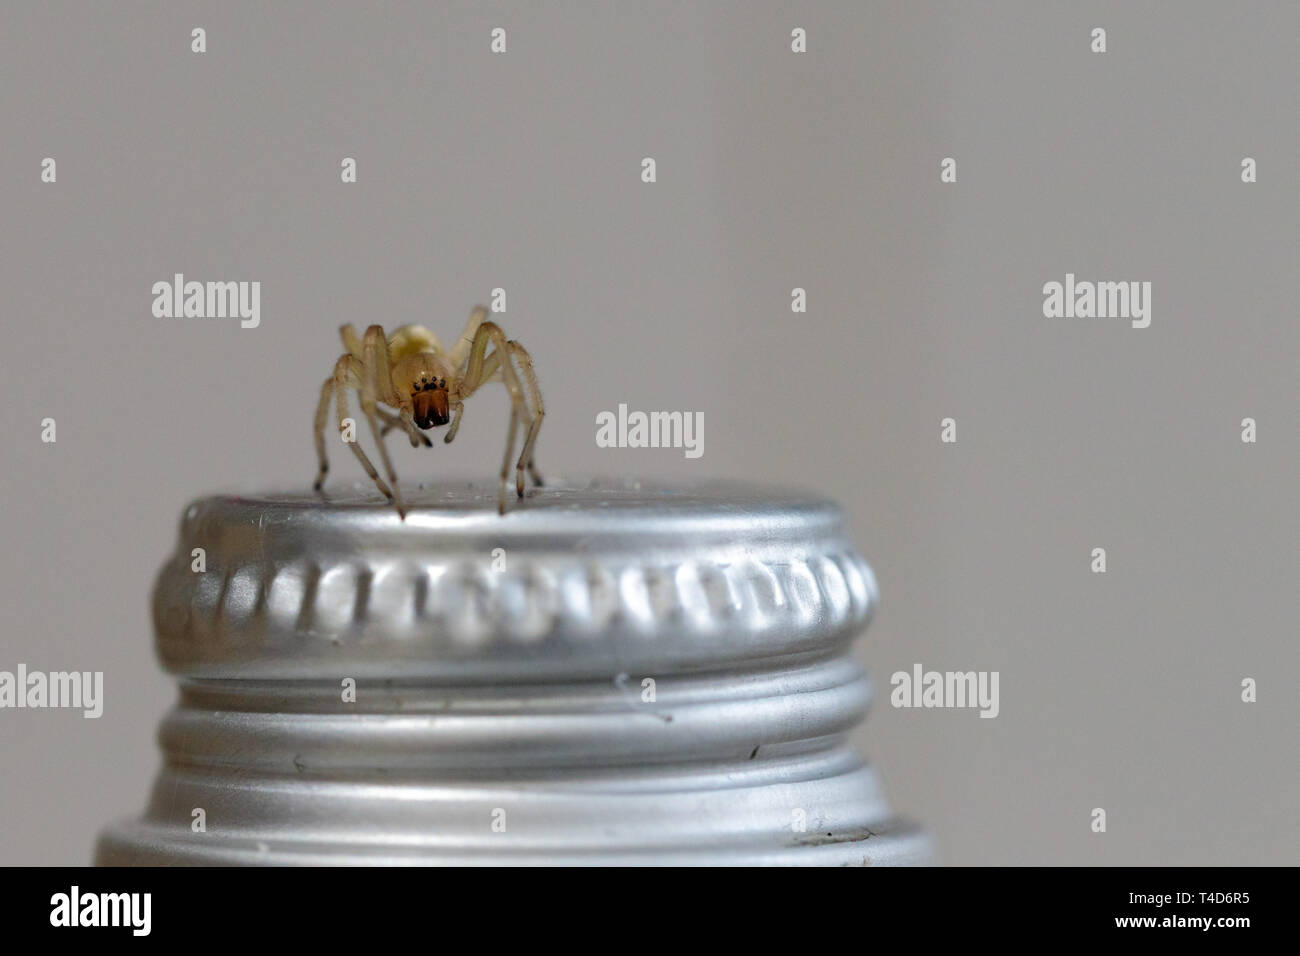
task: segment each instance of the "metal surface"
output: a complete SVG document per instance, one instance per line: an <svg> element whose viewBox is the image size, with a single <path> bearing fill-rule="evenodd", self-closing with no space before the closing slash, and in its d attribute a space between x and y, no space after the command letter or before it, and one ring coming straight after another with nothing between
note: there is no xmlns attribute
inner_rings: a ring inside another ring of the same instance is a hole
<svg viewBox="0 0 1300 956"><path fill-rule="evenodd" d="M158 656L180 682L180 699L159 730L164 762L143 820L113 826L99 838L99 864L205 863L512 864L883 864L928 862L928 837L891 816L875 772L846 747L845 735L867 711L870 683L847 653L850 640L867 624L877 600L875 579L850 542L840 513L832 504L805 494L721 483L671 487L550 484L500 518L492 485L407 489L412 510L403 524L372 488L328 496L213 497L197 501L185 512L175 553L159 573L153 597ZM355 702L344 700L348 679L356 682ZM191 570L200 547L207 569Z"/></svg>

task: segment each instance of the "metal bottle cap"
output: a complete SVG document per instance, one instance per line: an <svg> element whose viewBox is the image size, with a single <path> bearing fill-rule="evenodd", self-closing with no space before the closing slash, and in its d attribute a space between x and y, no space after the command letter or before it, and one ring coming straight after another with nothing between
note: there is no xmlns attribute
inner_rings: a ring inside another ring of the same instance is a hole
<svg viewBox="0 0 1300 956"><path fill-rule="evenodd" d="M153 596L159 658L180 679L181 697L159 732L165 761L143 820L112 827L100 837L98 863L887 863L927 861L929 839L891 816L875 774L846 747L845 735L867 710L869 682L846 651L877 605L875 578L851 544L839 509L816 496L731 483L665 486L552 483L500 517L492 484L409 489L406 522L367 487L323 498L294 494L199 499L185 511L176 551L160 571Z"/></svg>

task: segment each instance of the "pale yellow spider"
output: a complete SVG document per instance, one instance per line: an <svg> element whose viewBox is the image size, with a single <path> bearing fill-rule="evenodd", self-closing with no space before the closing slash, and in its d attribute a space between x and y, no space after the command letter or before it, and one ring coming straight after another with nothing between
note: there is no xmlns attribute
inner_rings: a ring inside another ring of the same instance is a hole
<svg viewBox="0 0 1300 956"><path fill-rule="evenodd" d="M323 384L315 419L315 441L320 465L314 487L319 492L329 469L324 433L331 395L335 398L339 431L379 490L393 502L404 521L406 510L383 438L392 427L405 427L413 447L432 443L416 429L429 429L451 423L444 442L451 442L458 431L466 399L487 382L502 381L509 392L512 408L498 495L498 512L504 515L509 464L521 423L526 435L516 467L516 493L523 498L526 467L538 487L543 483L533 464L534 447L545 412L529 353L518 342L508 341L499 326L487 319L487 310L480 305L473 310L462 335L450 353L443 348L434 334L420 325L404 325L388 336L380 325L371 325L360 340L350 323L339 329L346 351L337 361L333 373ZM384 482L356 440L346 441L348 415L346 397L348 388L359 390L361 407L376 441L389 483ZM381 403L398 410L396 415L378 407ZM496 348L485 356L489 342Z"/></svg>

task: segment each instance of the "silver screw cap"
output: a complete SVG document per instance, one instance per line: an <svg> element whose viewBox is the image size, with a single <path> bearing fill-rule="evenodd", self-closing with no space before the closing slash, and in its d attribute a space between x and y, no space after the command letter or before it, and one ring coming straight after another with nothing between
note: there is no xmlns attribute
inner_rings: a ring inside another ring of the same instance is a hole
<svg viewBox="0 0 1300 956"><path fill-rule="evenodd" d="M552 483L499 516L493 484L404 488L410 507L405 523L371 488L319 495L218 496L195 501L184 513L176 550L157 576L153 607L159 658L180 681L181 697L159 732L165 761L145 817L107 830L97 850L100 863L908 863L930 858L927 837L890 814L875 772L848 749L844 736L865 714L871 686L847 650L877 605L875 577L851 544L839 509L816 496L731 483L669 486L613 482Z"/></svg>

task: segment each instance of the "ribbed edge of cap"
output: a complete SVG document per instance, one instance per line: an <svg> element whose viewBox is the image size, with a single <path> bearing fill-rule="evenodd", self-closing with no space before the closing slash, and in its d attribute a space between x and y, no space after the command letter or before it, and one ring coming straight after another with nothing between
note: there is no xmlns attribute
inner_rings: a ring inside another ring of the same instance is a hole
<svg viewBox="0 0 1300 956"><path fill-rule="evenodd" d="M829 652L866 625L878 601L875 577L849 541L842 514L833 503L807 493L729 482L670 485L610 481L552 482L498 516L495 483L403 487L410 508L405 523L374 489L358 486L325 496L290 494L209 497L192 502L183 515L176 551L159 572L152 601L158 652L168 670L195 678L523 680L705 670ZM193 571L201 547L205 569Z"/></svg>

